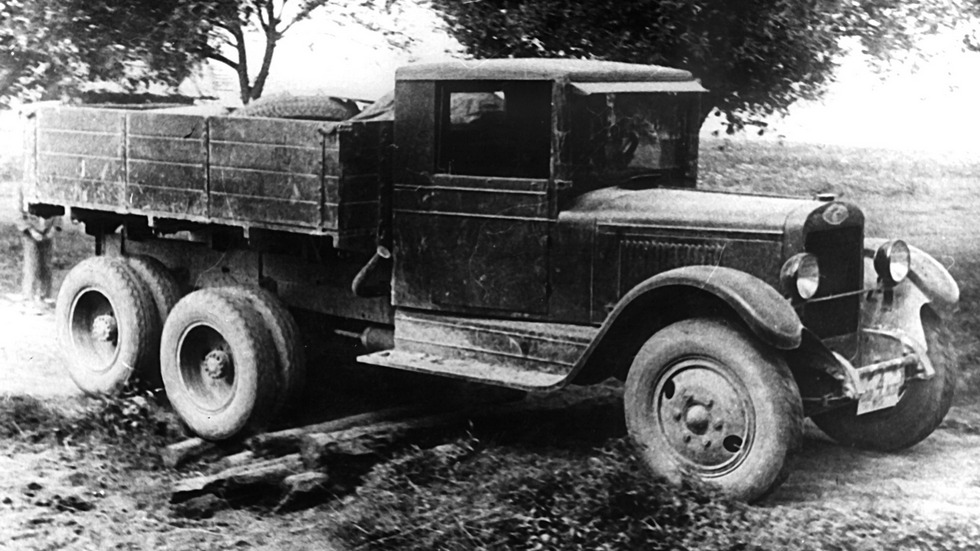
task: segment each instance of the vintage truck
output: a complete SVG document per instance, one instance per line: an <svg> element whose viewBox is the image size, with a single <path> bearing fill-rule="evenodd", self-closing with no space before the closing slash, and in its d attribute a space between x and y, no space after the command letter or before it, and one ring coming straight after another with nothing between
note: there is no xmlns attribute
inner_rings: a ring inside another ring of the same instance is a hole
<svg viewBox="0 0 980 551"><path fill-rule="evenodd" d="M163 109L57 108L39 110L28 133L29 208L40 217L68 213L94 237L94 254L68 273L57 299L59 338L72 377L86 393L111 393L134 378L163 385L174 409L192 430L207 439L227 439L258 429L299 396L305 373L301 330L355 336L358 362L532 391L549 391L618 378L623 380L626 424L640 456L654 473L676 483L688 477L718 486L738 498L756 499L782 480L788 454L798 444L805 416L842 444L885 450L899 450L921 441L938 426L950 406L956 376L943 347L943 324L958 303L958 286L938 261L900 240L867 238L861 209L832 197L796 198L703 191L696 188L702 87L687 70L597 61L511 59L410 65L397 71L393 108L339 122L196 114ZM318 315L322 323L300 330L293 314Z"/></svg>

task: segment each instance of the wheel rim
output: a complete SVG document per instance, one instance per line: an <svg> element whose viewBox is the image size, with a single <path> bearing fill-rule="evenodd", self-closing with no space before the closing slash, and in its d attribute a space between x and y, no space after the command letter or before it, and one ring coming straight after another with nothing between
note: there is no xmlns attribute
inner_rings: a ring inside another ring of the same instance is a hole
<svg viewBox="0 0 980 551"><path fill-rule="evenodd" d="M200 323L188 327L181 336L178 345L178 364L182 384L195 407L205 412L217 412L227 407L235 396L236 384L234 357L230 346L218 330L208 324Z"/></svg>
<svg viewBox="0 0 980 551"><path fill-rule="evenodd" d="M68 329L72 351L81 361L76 363L95 373L105 373L111 369L119 353L120 334L123 330L117 322L116 313L111 301L105 294L94 288L86 288L77 294L70 307Z"/></svg>
<svg viewBox="0 0 980 551"><path fill-rule="evenodd" d="M695 357L678 360L662 371L655 384L653 396L652 411L661 437L672 454L690 470L705 478L721 476L737 468L749 453L755 437L755 413L746 387L731 374L725 366L710 358Z"/></svg>

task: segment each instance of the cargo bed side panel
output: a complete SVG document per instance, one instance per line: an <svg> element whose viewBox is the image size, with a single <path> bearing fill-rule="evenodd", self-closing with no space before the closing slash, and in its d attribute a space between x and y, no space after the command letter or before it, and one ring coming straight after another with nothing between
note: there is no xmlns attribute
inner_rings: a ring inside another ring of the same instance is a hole
<svg viewBox="0 0 980 551"><path fill-rule="evenodd" d="M207 192L207 135L208 119L202 116L146 112L133 112L128 114L127 153L128 182L126 190L126 205L134 211L159 216L173 215L177 218L207 217L208 213Z"/></svg>
<svg viewBox="0 0 980 551"><path fill-rule="evenodd" d="M262 222L301 227L335 230L336 226L323 212L323 190L325 171L328 178L337 171L337 144L335 136L323 134L319 131L323 123L293 120L218 117L210 119L210 218L234 222Z"/></svg>
<svg viewBox="0 0 980 551"><path fill-rule="evenodd" d="M39 111L36 122L36 196L45 202L64 205L69 204L114 211L123 211L126 176L125 153L125 112L112 110L59 108Z"/></svg>

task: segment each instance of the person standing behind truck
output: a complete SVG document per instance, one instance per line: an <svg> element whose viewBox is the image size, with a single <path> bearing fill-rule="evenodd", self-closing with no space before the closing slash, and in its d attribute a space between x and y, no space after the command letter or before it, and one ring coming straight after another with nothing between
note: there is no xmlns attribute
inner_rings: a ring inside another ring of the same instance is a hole
<svg viewBox="0 0 980 551"><path fill-rule="evenodd" d="M45 218L31 214L25 201L23 183L17 186L16 198L19 215L16 224L21 236L23 248L22 300L32 300L39 314L41 309L50 306L52 286L51 262L54 233L61 230L59 217Z"/></svg>

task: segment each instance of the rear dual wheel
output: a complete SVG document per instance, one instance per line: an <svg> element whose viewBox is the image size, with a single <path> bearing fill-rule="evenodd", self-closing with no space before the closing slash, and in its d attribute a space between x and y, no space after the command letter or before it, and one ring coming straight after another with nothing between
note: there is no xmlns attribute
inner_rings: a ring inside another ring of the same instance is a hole
<svg viewBox="0 0 980 551"><path fill-rule="evenodd" d="M280 390L276 404L276 411L288 409L291 405L295 405L302 392L305 381L306 358L299 328L294 318L278 298L270 292L260 287L230 286L218 288L218 291L230 297L244 299L258 312L270 334L276 355L276 373L277 385Z"/></svg>
<svg viewBox="0 0 980 551"><path fill-rule="evenodd" d="M164 327L161 350L162 377L171 404L192 431L206 439L221 440L257 431L266 426L280 410L293 403L301 391L304 378L305 361L298 328L293 318L275 296L259 288L241 287L223 287L199 290L184 297L172 311Z"/></svg>
<svg viewBox="0 0 980 551"><path fill-rule="evenodd" d="M62 285L57 299L56 320L60 347L64 355L69 374L80 389L90 395L112 395L129 384L137 384L146 388L157 388L161 385L158 362L160 335L164 320L179 297L178 285L162 263L150 257L140 256L126 258L99 256L83 260L71 270Z"/></svg>
<svg viewBox="0 0 980 551"><path fill-rule="evenodd" d="M152 295L141 277L122 259L99 256L83 260L69 272L60 289L56 305L56 318L59 344L65 359L69 374L79 388L90 395L105 395L117 393L135 376L145 375L147 367L154 363L154 343L158 342L160 325Z"/></svg>
<svg viewBox="0 0 980 551"><path fill-rule="evenodd" d="M272 339L261 316L246 299L228 295L211 288L191 292L174 307L164 327L161 345L161 373L168 397L175 410L192 431L205 439L220 440L259 429L267 424L274 411L278 391L274 368L275 360Z"/></svg>

